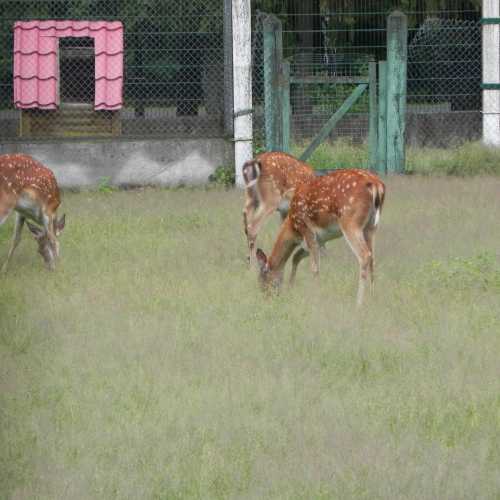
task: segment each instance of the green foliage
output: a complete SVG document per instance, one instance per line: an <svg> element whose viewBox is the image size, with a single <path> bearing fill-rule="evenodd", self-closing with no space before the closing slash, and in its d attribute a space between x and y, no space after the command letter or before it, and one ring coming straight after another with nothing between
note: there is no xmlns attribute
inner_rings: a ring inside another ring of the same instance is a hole
<svg viewBox="0 0 500 500"><path fill-rule="evenodd" d="M106 176L107 177L101 177L98 183L98 185L97 190L101 193L108 194L114 192L116 189L116 187L112 186L111 182L111 178Z"/></svg>
<svg viewBox="0 0 500 500"><path fill-rule="evenodd" d="M353 92L357 86L353 84L331 84L317 83L307 85L306 90L307 95L313 103L313 113L318 114L325 113L331 115L336 111ZM367 90L362 95L349 109L349 113L367 113L369 104L369 95ZM368 72L367 68L363 76L367 78Z"/></svg>
<svg viewBox="0 0 500 500"><path fill-rule="evenodd" d="M333 143L323 143L314 151L312 156L306 161L316 169L351 168L356 167L361 168L366 167L368 160L368 151L366 145L357 145L345 140L338 140ZM308 143L304 144L292 144L292 154L298 157L306 148Z"/></svg>
<svg viewBox="0 0 500 500"><path fill-rule="evenodd" d="M209 181L218 185L226 187L232 187L235 183L235 171L234 166L218 166L213 174L210 174Z"/></svg>

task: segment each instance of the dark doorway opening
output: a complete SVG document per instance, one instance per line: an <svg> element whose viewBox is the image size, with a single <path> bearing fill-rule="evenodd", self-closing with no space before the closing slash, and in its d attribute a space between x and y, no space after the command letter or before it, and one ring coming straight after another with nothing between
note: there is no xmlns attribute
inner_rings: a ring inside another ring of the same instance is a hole
<svg viewBox="0 0 500 500"><path fill-rule="evenodd" d="M60 100L62 104L67 103L93 103L95 94L95 61L94 42L93 38L87 37L68 37L59 39L60 56Z"/></svg>

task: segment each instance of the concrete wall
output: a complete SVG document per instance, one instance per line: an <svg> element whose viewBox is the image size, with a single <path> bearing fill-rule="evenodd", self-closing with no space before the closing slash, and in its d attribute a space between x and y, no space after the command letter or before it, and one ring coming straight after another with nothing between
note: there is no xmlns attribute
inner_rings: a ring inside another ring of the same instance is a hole
<svg viewBox="0 0 500 500"><path fill-rule="evenodd" d="M233 146L230 141L216 139L169 139L141 141L104 141L37 143L0 143L0 154L18 152L29 154L54 171L60 186L70 188L95 186L104 178L109 178L112 185L121 186L153 185L164 186L193 185L206 183L217 166L234 164Z"/></svg>

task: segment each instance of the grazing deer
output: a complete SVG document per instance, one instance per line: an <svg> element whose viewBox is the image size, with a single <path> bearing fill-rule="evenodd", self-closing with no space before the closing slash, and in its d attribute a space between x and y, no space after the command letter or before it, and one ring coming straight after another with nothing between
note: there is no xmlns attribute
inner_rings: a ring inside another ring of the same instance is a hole
<svg viewBox="0 0 500 500"><path fill-rule="evenodd" d="M29 156L22 154L9 154L0 156L0 227L14 209L16 213L16 218L13 239L2 271L6 272L10 260L20 240L22 228L26 219L29 228L38 243L38 250L48 268L54 271L56 259L59 255L59 243L57 238L64 228L65 224L65 215L57 219L56 212L60 204L60 195L58 186L53 172ZM35 222L38 226L30 223L29 221Z"/></svg>
<svg viewBox="0 0 500 500"><path fill-rule="evenodd" d="M312 259L311 264L313 275L318 276L320 255L319 246L329 240L344 236L359 262L360 271L357 298L358 306L362 303L366 281L369 275L373 289L373 261L374 237L379 221L385 193L385 185L376 175L364 170L349 169L335 171L325 176L313 178L310 182L304 183L297 188L286 219L283 223L269 259L259 247L256 254L260 270L260 281L263 288L268 289L271 285L278 289L282 281L285 264L297 246L302 245L293 256L290 283L294 283L298 263L311 252Z"/></svg>
<svg viewBox="0 0 500 500"><path fill-rule="evenodd" d="M244 164L242 169L246 190L246 198L243 213L244 230L247 237L250 263L255 261L255 244L257 236L264 223L274 211L278 210L283 220L286 216L290 203L297 185L313 177L314 173L312 167L288 154L281 152L266 152L259 155Z"/></svg>

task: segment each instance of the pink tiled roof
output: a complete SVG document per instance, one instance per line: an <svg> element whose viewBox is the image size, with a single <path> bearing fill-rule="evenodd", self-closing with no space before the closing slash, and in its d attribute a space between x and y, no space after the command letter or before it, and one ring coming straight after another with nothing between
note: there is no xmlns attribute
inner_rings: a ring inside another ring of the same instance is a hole
<svg viewBox="0 0 500 500"><path fill-rule="evenodd" d="M14 103L17 108L55 109L59 104L58 86L59 72L58 54L59 48L59 38L68 37L90 37L94 38L95 62L95 110L114 110L122 108L123 68L123 24L119 21L89 21L51 20L35 21L17 21L14 26Z"/></svg>

